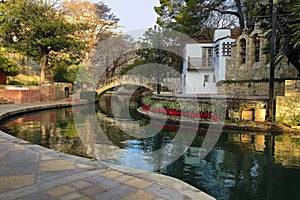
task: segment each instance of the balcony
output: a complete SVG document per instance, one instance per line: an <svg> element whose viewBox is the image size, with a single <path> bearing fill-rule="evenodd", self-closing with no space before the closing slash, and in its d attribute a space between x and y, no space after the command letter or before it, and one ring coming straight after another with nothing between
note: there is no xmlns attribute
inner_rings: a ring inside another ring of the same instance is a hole
<svg viewBox="0 0 300 200"><path fill-rule="evenodd" d="M214 65L213 58L211 57L188 57L188 70L214 70Z"/></svg>

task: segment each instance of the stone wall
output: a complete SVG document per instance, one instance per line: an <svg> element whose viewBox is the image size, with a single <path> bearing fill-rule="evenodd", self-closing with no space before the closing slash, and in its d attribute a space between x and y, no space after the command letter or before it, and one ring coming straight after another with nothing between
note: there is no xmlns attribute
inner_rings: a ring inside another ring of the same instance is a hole
<svg viewBox="0 0 300 200"><path fill-rule="evenodd" d="M294 120L295 116L300 115L300 80L286 80L285 83L285 88L284 95L278 96L276 98L276 120L288 124L292 124L293 120Z"/></svg>
<svg viewBox="0 0 300 200"><path fill-rule="evenodd" d="M269 67L270 60L269 55L263 53L264 49L268 44L268 40L260 29L256 28L253 32L249 34L244 32L238 37L236 43L232 47L232 53L230 59L227 60L226 67L226 80L260 80L269 78L270 66ZM276 66L275 71L275 78L282 78L286 79L291 78L296 78L298 73L298 72L293 65L287 63L287 58L283 58L281 62ZM255 48L255 35L259 36L258 37L259 43L259 48ZM245 54L245 62L243 62L242 56L242 52L246 53ZM255 51L259 52L258 60L256 60L256 56ZM245 41L245 49L242 48L242 41Z"/></svg>
<svg viewBox="0 0 300 200"><path fill-rule="evenodd" d="M41 101L52 101L57 100L57 87L52 85L44 85L42 86L41 87Z"/></svg>
<svg viewBox="0 0 300 200"><path fill-rule="evenodd" d="M30 87L22 86L1 86L0 89L0 97L6 100L19 104L24 103L28 103L44 101L54 101L65 97L63 92L60 87L59 87L52 85L45 85L41 86L28 86Z"/></svg>
<svg viewBox="0 0 300 200"><path fill-rule="evenodd" d="M285 83L285 92L284 96L298 96L299 98L300 94L300 80L286 80Z"/></svg>
<svg viewBox="0 0 300 200"><path fill-rule="evenodd" d="M294 121L295 116L300 115L300 100L299 96L277 96L276 99L276 121L279 121L286 124L292 124L293 119Z"/></svg>
<svg viewBox="0 0 300 200"><path fill-rule="evenodd" d="M39 102L40 100L41 93L40 89L36 90L30 90L10 89L0 89L0 97L2 97L7 100L18 104L22 103L26 103Z"/></svg>
<svg viewBox="0 0 300 200"><path fill-rule="evenodd" d="M221 94L233 95L237 93L241 93L246 95L255 96L268 96L269 94L269 83L267 82L239 82L237 83L222 83L224 84L218 86L218 93ZM275 90L274 92L275 96L283 96L285 92L285 87L284 89L285 84L282 82L275 82L274 86Z"/></svg>

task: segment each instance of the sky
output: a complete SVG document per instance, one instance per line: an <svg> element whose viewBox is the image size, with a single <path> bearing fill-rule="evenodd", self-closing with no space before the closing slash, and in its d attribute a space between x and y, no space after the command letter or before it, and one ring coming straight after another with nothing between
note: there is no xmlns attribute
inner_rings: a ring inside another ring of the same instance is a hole
<svg viewBox="0 0 300 200"><path fill-rule="evenodd" d="M159 4L159 0L101 0L102 1L103 1L120 20L118 24L122 26L124 26L123 31L125 33L139 29L146 29L155 25L156 20L157 16L154 10L154 6L160 5ZM90 0L93 2L99 2L100 0Z"/></svg>

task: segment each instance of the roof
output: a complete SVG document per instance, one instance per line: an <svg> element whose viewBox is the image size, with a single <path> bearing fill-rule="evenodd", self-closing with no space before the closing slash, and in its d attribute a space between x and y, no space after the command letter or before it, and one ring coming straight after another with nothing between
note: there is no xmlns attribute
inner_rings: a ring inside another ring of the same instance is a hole
<svg viewBox="0 0 300 200"><path fill-rule="evenodd" d="M209 28L202 31L191 36L195 41L197 43L214 43L213 39L214 37L214 33L216 29L217 28ZM221 38L218 38L215 42L228 38L237 39L240 34L240 29L238 28L233 28L235 29L230 29L230 37L229 35Z"/></svg>

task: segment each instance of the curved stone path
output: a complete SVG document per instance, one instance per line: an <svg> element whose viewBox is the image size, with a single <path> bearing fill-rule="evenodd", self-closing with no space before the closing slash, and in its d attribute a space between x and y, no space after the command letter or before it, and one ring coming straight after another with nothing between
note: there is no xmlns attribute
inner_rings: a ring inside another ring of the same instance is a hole
<svg viewBox="0 0 300 200"><path fill-rule="evenodd" d="M215 199L208 195L189 185L177 179L166 176L116 165L95 161L58 152L42 147L14 137L0 131L0 200L20 199L29 200L37 200L60 199L64 200L75 199L87 200L92 199L108 200L113 199L134 200L141 199L145 200L182 199L197 199L202 200ZM16 104L0 105L0 120L13 114L46 108L51 108L72 105L64 99L59 101L28 104Z"/></svg>

